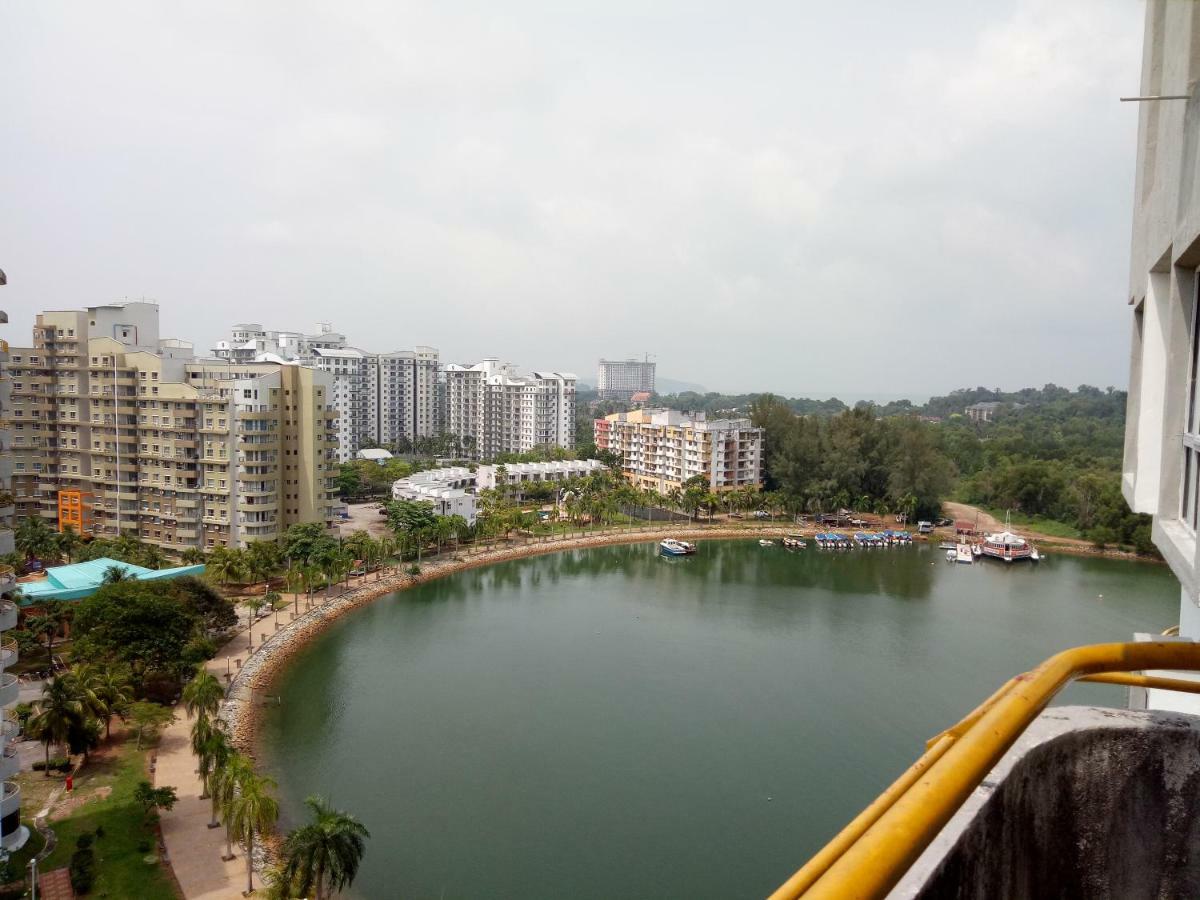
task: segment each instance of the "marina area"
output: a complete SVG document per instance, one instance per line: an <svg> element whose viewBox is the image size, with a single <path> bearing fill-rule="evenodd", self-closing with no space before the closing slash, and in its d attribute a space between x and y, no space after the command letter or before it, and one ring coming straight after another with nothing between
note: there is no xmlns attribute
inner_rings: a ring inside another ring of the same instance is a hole
<svg viewBox="0 0 1200 900"><path fill-rule="evenodd" d="M781 536L717 540L688 536L697 552L668 560L654 542L570 550L458 572L376 600L341 618L303 647L264 692L280 701L263 707L256 751L266 771L279 780L285 823L303 815L303 798L314 791L342 796L370 826L379 852L367 857L357 889L362 896L630 896L761 897L865 805L939 732L1003 680L1068 644L1127 639L1134 631L1159 631L1175 622L1177 592L1166 568L1058 554L1038 566L980 565L969 571L942 562L935 540L883 549L818 550L785 551ZM1061 701L1123 706L1124 690L1106 685L1077 685ZM726 855L696 855L696 846L737 847Z"/></svg>

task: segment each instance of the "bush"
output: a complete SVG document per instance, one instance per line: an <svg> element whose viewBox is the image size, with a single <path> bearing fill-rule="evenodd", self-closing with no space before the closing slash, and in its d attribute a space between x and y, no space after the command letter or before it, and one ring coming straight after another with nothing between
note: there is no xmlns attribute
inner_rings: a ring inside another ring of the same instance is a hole
<svg viewBox="0 0 1200 900"><path fill-rule="evenodd" d="M37 760L32 765L32 771L44 771L48 768L52 771L57 770L61 772L69 772L71 768L71 763L69 758L61 757L51 757L48 766L45 760Z"/></svg>
<svg viewBox="0 0 1200 900"><path fill-rule="evenodd" d="M181 660L192 666L198 665L216 656L217 647L214 641L206 637L192 639L183 649Z"/></svg>
<svg viewBox="0 0 1200 900"><path fill-rule="evenodd" d="M77 849L84 850L89 848L95 840L94 835L88 832L84 832L77 837L76 844Z"/></svg>
<svg viewBox="0 0 1200 900"><path fill-rule="evenodd" d="M140 854L147 854L151 848L151 843L147 840L141 840L137 845L137 852Z"/></svg>
<svg viewBox="0 0 1200 900"><path fill-rule="evenodd" d="M95 857L94 852L89 848L75 850L71 857L69 867L69 877L71 885L76 894L86 894L91 888L95 878L94 865Z"/></svg>
<svg viewBox="0 0 1200 900"><path fill-rule="evenodd" d="M413 564L408 568L407 573L411 576L415 577L421 575L421 569L419 565Z"/></svg>

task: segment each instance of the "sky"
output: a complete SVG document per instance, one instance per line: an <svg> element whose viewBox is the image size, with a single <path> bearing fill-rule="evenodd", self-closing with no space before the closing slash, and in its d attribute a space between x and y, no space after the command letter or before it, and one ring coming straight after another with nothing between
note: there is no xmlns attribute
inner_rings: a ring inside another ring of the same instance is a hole
<svg viewBox="0 0 1200 900"><path fill-rule="evenodd" d="M35 312L146 297L161 304L162 332L209 348L238 321L296 330L326 320L367 351L437 346L445 363L497 356L524 369L560 369L594 381L597 359L653 354L660 375L730 392L765 390L796 396L926 396L965 386L1126 385L1131 314L1126 306L1137 109L1117 97L1138 92L1144 6L1136 0L1029 0L818 3L549 0L545 2L65 2L0 0L0 264L10 283L0 291L10 343L27 344Z"/></svg>

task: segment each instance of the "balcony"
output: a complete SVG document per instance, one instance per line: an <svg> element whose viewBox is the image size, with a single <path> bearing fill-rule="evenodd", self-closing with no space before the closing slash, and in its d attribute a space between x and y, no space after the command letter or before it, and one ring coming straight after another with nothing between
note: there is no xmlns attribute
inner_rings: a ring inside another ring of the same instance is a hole
<svg viewBox="0 0 1200 900"><path fill-rule="evenodd" d="M5 744L0 752L0 779L7 781L19 773L21 766L19 753L16 747L11 745Z"/></svg>
<svg viewBox="0 0 1200 900"><path fill-rule="evenodd" d="M18 702L19 698L19 682L17 676L11 673L0 674L0 707L7 707Z"/></svg>
<svg viewBox="0 0 1200 900"><path fill-rule="evenodd" d="M6 780L3 784L3 794L0 800L0 819L6 818L10 815L19 811L20 807L21 794L19 786L14 782Z"/></svg>
<svg viewBox="0 0 1200 900"><path fill-rule="evenodd" d="M11 638L0 639L0 668L7 668L13 666L18 661L19 655L17 642Z"/></svg>

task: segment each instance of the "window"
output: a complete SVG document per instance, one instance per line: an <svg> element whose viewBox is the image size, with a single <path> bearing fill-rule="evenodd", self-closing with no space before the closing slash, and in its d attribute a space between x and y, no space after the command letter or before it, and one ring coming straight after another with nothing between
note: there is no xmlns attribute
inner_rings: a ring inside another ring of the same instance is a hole
<svg viewBox="0 0 1200 900"><path fill-rule="evenodd" d="M1189 373L1186 401L1186 418L1182 436L1184 453L1183 482L1181 494L1181 519L1194 531L1200 519L1200 398L1197 391L1200 360L1200 276L1194 282L1190 324Z"/></svg>

